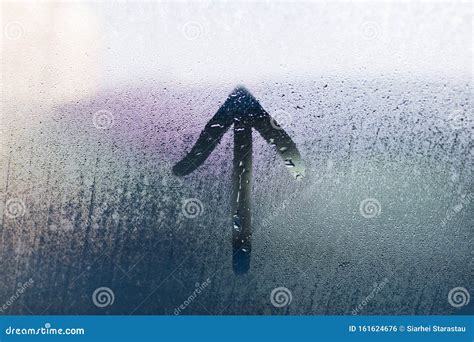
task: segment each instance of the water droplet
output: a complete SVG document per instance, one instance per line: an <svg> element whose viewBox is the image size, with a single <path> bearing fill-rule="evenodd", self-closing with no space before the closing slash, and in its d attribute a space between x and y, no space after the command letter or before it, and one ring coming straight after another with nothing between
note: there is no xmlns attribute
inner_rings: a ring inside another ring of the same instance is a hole
<svg viewBox="0 0 474 342"><path fill-rule="evenodd" d="M286 159L285 161L285 165L288 167L295 167L295 165L291 159Z"/></svg>
<svg viewBox="0 0 474 342"><path fill-rule="evenodd" d="M241 231L241 219L237 212L233 216L233 229L239 232Z"/></svg>

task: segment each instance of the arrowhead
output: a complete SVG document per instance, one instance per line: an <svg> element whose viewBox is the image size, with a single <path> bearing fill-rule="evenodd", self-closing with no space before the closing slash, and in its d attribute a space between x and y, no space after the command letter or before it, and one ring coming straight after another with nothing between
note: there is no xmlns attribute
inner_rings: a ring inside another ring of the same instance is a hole
<svg viewBox="0 0 474 342"><path fill-rule="evenodd" d="M234 118L234 120L244 120L248 118L255 117L264 110L260 105L258 101L244 86L238 85L232 92L227 99L223 105L227 110Z"/></svg>
<svg viewBox="0 0 474 342"><path fill-rule="evenodd" d="M256 129L267 142L275 147L290 171L297 179L304 177L305 172L305 168L295 144L290 137L266 111L261 106L257 99L243 86L238 85L232 92L217 112L206 125L192 149L184 158L173 167L173 173L178 176L183 176L192 172L204 162L220 141L222 137L234 122L241 121L245 124Z"/></svg>

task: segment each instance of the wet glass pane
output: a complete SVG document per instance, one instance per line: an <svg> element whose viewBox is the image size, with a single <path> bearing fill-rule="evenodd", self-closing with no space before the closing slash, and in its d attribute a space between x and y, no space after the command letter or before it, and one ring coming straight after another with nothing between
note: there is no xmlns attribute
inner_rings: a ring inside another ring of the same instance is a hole
<svg viewBox="0 0 474 342"><path fill-rule="evenodd" d="M2 86L0 182L1 241L0 284L1 312L12 314L458 314L465 311L474 280L473 265L472 14L469 3L272 3L46 2L42 3L2 3Z"/></svg>

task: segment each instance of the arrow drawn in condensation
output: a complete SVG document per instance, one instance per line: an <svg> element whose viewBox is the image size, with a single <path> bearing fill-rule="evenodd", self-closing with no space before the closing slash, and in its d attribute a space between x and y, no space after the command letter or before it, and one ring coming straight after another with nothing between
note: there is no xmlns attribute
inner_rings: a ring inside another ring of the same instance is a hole
<svg viewBox="0 0 474 342"><path fill-rule="evenodd" d="M178 176L184 176L196 170L207 158L220 141L222 137L230 127L234 124L234 142L232 206L233 238L233 268L236 273L246 273L250 267L251 237L251 203L252 171L252 128L256 129L267 142L275 147L278 153L283 159L285 164L296 179L304 177L305 173L305 167L295 143L290 137L278 124L261 106L257 100L244 87L239 86L232 92L224 103L206 125L196 143L188 154L173 167L173 173Z"/></svg>

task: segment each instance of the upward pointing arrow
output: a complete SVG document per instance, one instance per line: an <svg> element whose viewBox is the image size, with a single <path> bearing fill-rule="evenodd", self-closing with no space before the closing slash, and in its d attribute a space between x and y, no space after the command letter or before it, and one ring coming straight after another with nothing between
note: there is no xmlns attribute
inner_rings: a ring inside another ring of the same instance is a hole
<svg viewBox="0 0 474 342"><path fill-rule="evenodd" d="M238 86L229 96L225 102L207 124L201 133L196 143L187 155L173 167L173 174L180 176L186 175L197 169L207 158L220 141L225 132L234 124L234 146L232 208L233 232L233 268L236 273L246 273L250 266L251 236L251 189L252 167L252 127L256 129L267 142L275 147L278 153L284 160L285 164L296 179L304 177L305 169L303 162L295 144L290 137L278 124L261 106L257 100L244 87Z"/></svg>

